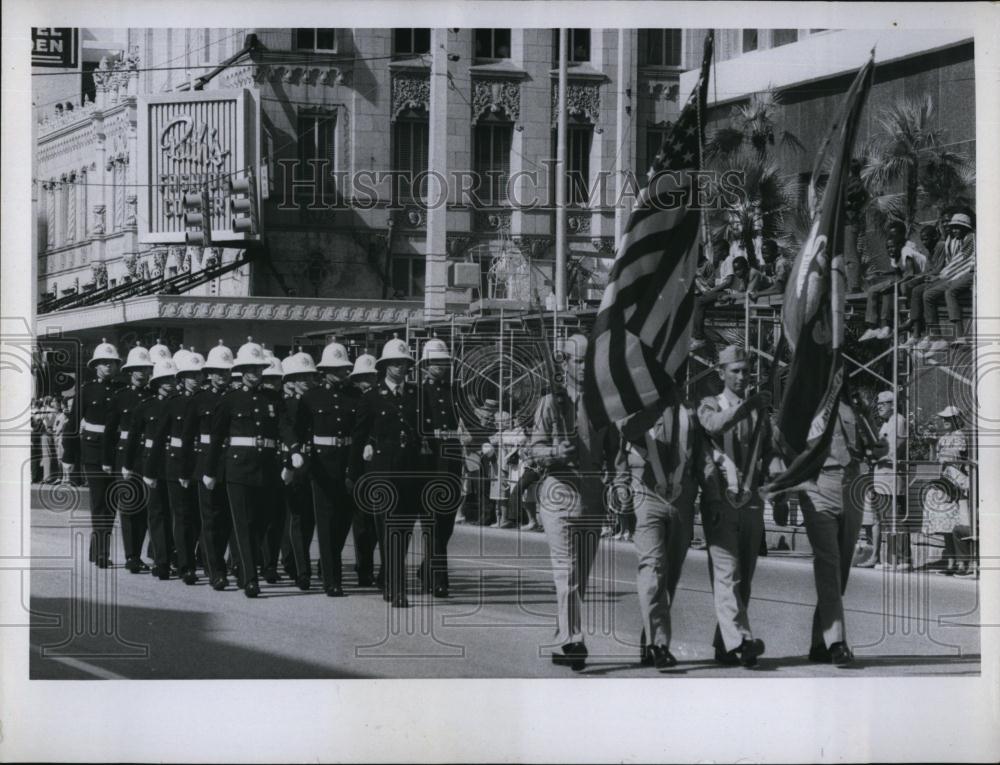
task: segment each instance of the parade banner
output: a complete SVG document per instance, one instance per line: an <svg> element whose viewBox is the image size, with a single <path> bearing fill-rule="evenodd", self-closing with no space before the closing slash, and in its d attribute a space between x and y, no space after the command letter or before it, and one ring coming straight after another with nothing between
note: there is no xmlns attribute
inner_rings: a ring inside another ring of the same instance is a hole
<svg viewBox="0 0 1000 765"><path fill-rule="evenodd" d="M259 105L249 91L243 89L187 92L141 98L138 106L139 185L139 234L141 242L147 244L175 244L185 242L184 207L184 195L207 193L213 242L237 242L252 238L249 234L234 231L229 210L230 180L245 178L259 167Z"/></svg>

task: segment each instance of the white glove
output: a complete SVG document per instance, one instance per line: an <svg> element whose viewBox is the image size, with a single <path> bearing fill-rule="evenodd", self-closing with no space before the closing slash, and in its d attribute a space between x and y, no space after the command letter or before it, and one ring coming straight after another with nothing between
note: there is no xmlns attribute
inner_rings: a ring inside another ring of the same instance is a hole
<svg viewBox="0 0 1000 765"><path fill-rule="evenodd" d="M109 474L111 473L113 469L112 466L108 465L102 465L102 471Z"/></svg>
<svg viewBox="0 0 1000 765"><path fill-rule="evenodd" d="M292 482L293 474L292 470L291 470L286 467L281 470L281 479L286 486ZM294 462L294 455L293 460Z"/></svg>
<svg viewBox="0 0 1000 765"><path fill-rule="evenodd" d="M122 476L125 480L126 479L130 478L132 474L133 473L126 468L124 466L121 471Z"/></svg>
<svg viewBox="0 0 1000 765"><path fill-rule="evenodd" d="M293 468L297 469L302 468L304 464L304 460L301 454L297 453L292 453L291 458L291 463Z"/></svg>
<svg viewBox="0 0 1000 765"><path fill-rule="evenodd" d="M68 476L73 472L75 466L70 463L61 463L62 470L65 475Z"/></svg>
<svg viewBox="0 0 1000 765"><path fill-rule="evenodd" d="M371 444L364 446L363 455L363 461L371 461L375 452Z"/></svg>
<svg viewBox="0 0 1000 765"><path fill-rule="evenodd" d="M216 479L207 475L204 475L202 481L205 487L210 491L214 489L216 485Z"/></svg>
<svg viewBox="0 0 1000 765"><path fill-rule="evenodd" d="M178 481L182 487L182 488L187 489L190 485L190 481L187 479L178 479Z"/></svg>
<svg viewBox="0 0 1000 765"><path fill-rule="evenodd" d="M156 488L157 484L157 479L143 476L143 482L151 488Z"/></svg>
<svg viewBox="0 0 1000 765"><path fill-rule="evenodd" d="M481 452L484 456L489 457L494 454L494 448L492 444L486 441L482 446Z"/></svg>

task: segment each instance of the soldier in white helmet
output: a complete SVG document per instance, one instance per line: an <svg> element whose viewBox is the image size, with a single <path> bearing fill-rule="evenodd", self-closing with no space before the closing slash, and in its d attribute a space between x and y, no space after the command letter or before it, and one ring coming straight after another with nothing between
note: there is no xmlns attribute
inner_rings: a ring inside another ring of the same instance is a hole
<svg viewBox="0 0 1000 765"><path fill-rule="evenodd" d="M120 517L126 558L126 568L132 573L140 573L149 569L140 556L147 531L148 495L139 476L133 474L125 465L125 452L134 414L139 405L151 396L146 384L155 365L148 350L137 344L129 353L122 368L128 379L129 385L117 393L112 402L103 438L103 452L102 469L113 475L116 485L111 491L117 502L116 510Z"/></svg>
<svg viewBox="0 0 1000 765"><path fill-rule="evenodd" d="M173 527L166 475L165 456L169 440L171 420L170 405L175 396L177 367L171 358L161 358L155 365L150 378L150 386L156 394L142 402L133 413L130 432L125 449L124 464L129 472L140 475L148 493L148 523L154 558L152 574L161 580L169 580L174 549Z"/></svg>
<svg viewBox="0 0 1000 765"><path fill-rule="evenodd" d="M77 393L62 438L64 474L70 475L79 464L87 482L92 522L90 549L91 562L102 568L110 567L110 541L115 509L109 506L107 498L112 477L101 468L104 462L102 440L116 390L114 380L121 363L116 347L102 338L88 363L88 367L94 371L95 380L83 383Z"/></svg>
<svg viewBox="0 0 1000 765"><path fill-rule="evenodd" d="M300 468L304 462L292 437L281 400L275 400L260 391L261 378L268 364L260 345L249 339L237 352L233 367L243 373L242 386L222 398L213 415L210 440L202 481L208 490L214 490L221 467L225 463L226 486L232 514L239 567L239 583L248 599L259 596L258 569L263 531L269 504L275 502L281 467L279 444L284 441L294 448L291 460L293 467Z"/></svg>
<svg viewBox="0 0 1000 765"><path fill-rule="evenodd" d="M375 584L381 588L384 587L384 555L381 536L382 526L376 523L375 515L367 511L352 497L353 514L352 525L352 532L355 550L355 566L360 587ZM355 390L355 399L358 404L362 396L377 384L376 357L365 351L355 359L349 378ZM374 559L377 546L383 563L376 577Z"/></svg>
<svg viewBox="0 0 1000 765"><path fill-rule="evenodd" d="M427 491L425 497L455 497L457 503L436 507L421 504L421 527L426 526L424 559L419 574L423 591L432 593L437 598L448 598L449 590L447 547L453 532L456 516L462 496L461 485L465 446L471 442L471 437L465 428L457 410L451 375L451 356L445 342L435 336L425 341L421 355L420 426L423 439L424 469L429 481L439 481L454 485L439 492Z"/></svg>
<svg viewBox="0 0 1000 765"><path fill-rule="evenodd" d="M276 583L280 578L277 569L281 548L282 539L287 525L287 514L281 480L275 480L268 485L275 494L265 509L261 553L261 562L262 576L267 583ZM263 352L268 364L262 375L260 391L276 404L284 405L285 401L283 394L283 370L281 362L270 349L263 347ZM282 454L282 459L286 460L287 454Z"/></svg>
<svg viewBox="0 0 1000 765"><path fill-rule="evenodd" d="M377 506L368 506L363 509L376 513L384 524L385 577L384 598L396 608L407 608L405 564L407 552L419 510L421 480L418 476L422 467L419 421L418 392L415 385L406 382L407 373L414 364L406 343L397 337L386 342L376 366L384 371L385 377L378 386L363 396L358 408L353 435L350 476L352 481L360 478L362 463L369 463L365 466L366 480L374 480L389 487L389 500Z"/></svg>
<svg viewBox="0 0 1000 765"><path fill-rule="evenodd" d="M209 351L203 369L207 382L206 386L192 397L197 419L194 424L195 438L193 447L195 466L193 476L198 486L198 499L201 518L201 544L206 570L213 590L222 591L228 586L227 569L225 558L226 547L232 531L232 521L225 484L224 462L220 467L214 488L210 489L203 483L210 439L212 418L224 395L229 392L230 374L234 359L232 352L220 339L218 344Z"/></svg>
<svg viewBox="0 0 1000 765"><path fill-rule="evenodd" d="M354 390L347 380L353 366L343 345L332 340L325 348L317 369L323 376L322 383L308 390L298 402L294 423L294 438L309 450L309 469L324 591L330 597L344 596L342 577L342 551L351 528L353 505L347 483L356 405Z"/></svg>

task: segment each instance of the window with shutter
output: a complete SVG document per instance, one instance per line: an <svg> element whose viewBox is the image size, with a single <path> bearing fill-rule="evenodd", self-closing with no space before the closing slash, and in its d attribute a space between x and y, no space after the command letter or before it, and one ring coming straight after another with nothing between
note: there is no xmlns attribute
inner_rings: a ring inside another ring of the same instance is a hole
<svg viewBox="0 0 1000 765"><path fill-rule="evenodd" d="M481 123L475 127L474 142L474 169L480 181L478 195L481 202L488 206L498 206L507 202L507 184L510 173L510 157L512 141L513 125L509 123Z"/></svg>
<svg viewBox="0 0 1000 765"><path fill-rule="evenodd" d="M398 175L398 179L393 185L392 193L395 202L411 201L422 196L426 187L426 180L420 188L413 188L413 180L419 173L428 171L429 132L427 119L414 113L411 117L398 119L394 124L392 138L393 169Z"/></svg>

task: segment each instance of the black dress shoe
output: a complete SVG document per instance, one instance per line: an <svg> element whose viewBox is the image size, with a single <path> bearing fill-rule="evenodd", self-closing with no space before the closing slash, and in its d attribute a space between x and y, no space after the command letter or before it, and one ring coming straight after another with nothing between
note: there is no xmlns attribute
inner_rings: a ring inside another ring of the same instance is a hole
<svg viewBox="0 0 1000 765"><path fill-rule="evenodd" d="M151 570L152 575L162 580L168 580L170 577L170 571L169 567L165 566L158 566L154 565Z"/></svg>
<svg viewBox="0 0 1000 765"><path fill-rule="evenodd" d="M296 578L296 585L300 590L304 591L308 591L311 585L310 582L310 578L306 576Z"/></svg>
<svg viewBox="0 0 1000 765"><path fill-rule="evenodd" d="M854 661L854 654L845 642L839 641L830 646L830 654L832 663L839 668L845 668L851 666Z"/></svg>
<svg viewBox="0 0 1000 765"><path fill-rule="evenodd" d="M649 646L647 654L651 656L653 665L658 671L663 672L676 666L678 662L666 646L660 646L655 645Z"/></svg>
<svg viewBox="0 0 1000 765"><path fill-rule="evenodd" d="M141 572L141 560L134 558L128 558L125 564L125 568L132 574L137 574Z"/></svg>
<svg viewBox="0 0 1000 765"><path fill-rule="evenodd" d="M99 557L96 561L95 565L99 568L106 569L111 567L111 563L108 557Z"/></svg>
<svg viewBox="0 0 1000 765"><path fill-rule="evenodd" d="M259 595L260 591L259 584L255 581L247 583L244 589L244 593L247 598L255 598Z"/></svg>
<svg viewBox="0 0 1000 765"><path fill-rule="evenodd" d="M150 571L150 566L140 559L139 559L139 572L145 572Z"/></svg>
<svg viewBox="0 0 1000 765"><path fill-rule="evenodd" d="M825 645L815 645L810 647L808 655L809 662L820 663L830 663L832 659L830 651L826 647Z"/></svg>
<svg viewBox="0 0 1000 765"><path fill-rule="evenodd" d="M438 586L433 589L433 597L443 599L449 598L449 591L448 587L444 586Z"/></svg>
<svg viewBox="0 0 1000 765"><path fill-rule="evenodd" d="M409 608L409 603L407 597L404 595L396 595L392 600L392 608Z"/></svg>
<svg viewBox="0 0 1000 765"><path fill-rule="evenodd" d="M183 574L182 578L185 585L193 585L197 583L198 579L196 572L192 570L188 570Z"/></svg>
<svg viewBox="0 0 1000 765"><path fill-rule="evenodd" d="M735 649L731 651L726 651L716 647L714 659L718 663L729 666L735 666L741 664L741 658L739 654L739 649Z"/></svg>
<svg viewBox="0 0 1000 765"><path fill-rule="evenodd" d="M764 642L759 639L755 638L753 639L744 639L739 650L741 662L744 667L750 668L756 666L757 662L757 657L763 654L765 650Z"/></svg>
<svg viewBox="0 0 1000 765"><path fill-rule="evenodd" d="M279 582L279 576L275 568L269 567L264 569L262 573L262 577L267 583L272 584Z"/></svg>
<svg viewBox="0 0 1000 765"><path fill-rule="evenodd" d="M373 577L369 575L367 576L358 576L358 587L369 588L375 586L375 581Z"/></svg>
<svg viewBox="0 0 1000 765"><path fill-rule="evenodd" d="M345 597L345 593L340 585L333 585L326 588L325 593L327 597Z"/></svg>
<svg viewBox="0 0 1000 765"><path fill-rule="evenodd" d="M643 628L640 637L640 645L639 658L641 666L654 666L654 661L653 656L647 645L645 629Z"/></svg>
<svg viewBox="0 0 1000 765"><path fill-rule="evenodd" d="M574 671L580 671L584 669L588 653L584 642L573 642L562 646L562 653L553 653L551 659L553 664L560 666L568 666Z"/></svg>
<svg viewBox="0 0 1000 765"><path fill-rule="evenodd" d="M228 581L227 577L223 575L220 575L213 578L211 584L212 588L217 591L223 591L228 585Z"/></svg>

